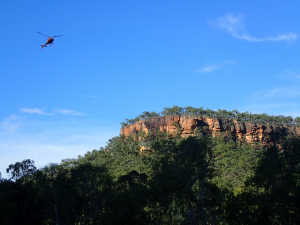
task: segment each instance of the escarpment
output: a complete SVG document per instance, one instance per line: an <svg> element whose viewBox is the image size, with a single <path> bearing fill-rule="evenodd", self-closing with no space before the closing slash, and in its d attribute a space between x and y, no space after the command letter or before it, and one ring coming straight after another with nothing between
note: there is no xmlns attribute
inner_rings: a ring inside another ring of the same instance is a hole
<svg viewBox="0 0 300 225"><path fill-rule="evenodd" d="M172 134L178 134L183 137L194 136L198 133L204 131L209 132L212 136L216 136L222 133L231 133L239 140L243 140L248 143L252 144L255 142L259 142L263 145L267 145L277 140L279 140L283 137L300 137L300 126L288 125L262 124L247 122L242 122L234 119L222 118L213 118L202 116L193 116L185 115L177 116L163 116L141 120L133 124L122 127L120 133L126 136L138 134L142 132L148 133L149 131L156 132L166 132Z"/></svg>

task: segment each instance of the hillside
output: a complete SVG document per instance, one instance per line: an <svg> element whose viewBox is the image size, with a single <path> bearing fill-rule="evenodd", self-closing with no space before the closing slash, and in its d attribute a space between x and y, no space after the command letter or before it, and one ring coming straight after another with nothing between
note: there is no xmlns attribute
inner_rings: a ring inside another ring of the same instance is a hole
<svg viewBox="0 0 300 225"><path fill-rule="evenodd" d="M9 165L7 171L12 178L0 180L0 224L142 224L263 224L299 224L300 194L300 149L299 126L296 119L283 117L263 117L256 115L250 117L228 118L228 112L223 115L167 115L146 112L122 126L120 135L112 138L99 150L88 151L84 156L80 156L76 159L63 159L60 164L51 164L39 169L35 168L33 160L28 159Z"/></svg>

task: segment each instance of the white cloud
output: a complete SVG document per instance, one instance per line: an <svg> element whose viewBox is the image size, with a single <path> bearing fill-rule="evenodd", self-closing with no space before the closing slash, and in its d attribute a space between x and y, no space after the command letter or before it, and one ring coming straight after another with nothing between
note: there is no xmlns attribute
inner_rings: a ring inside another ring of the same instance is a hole
<svg viewBox="0 0 300 225"><path fill-rule="evenodd" d="M208 73L212 72L216 70L221 66L218 65L209 65L205 67L200 70L196 71L199 72L203 72Z"/></svg>
<svg viewBox="0 0 300 225"><path fill-rule="evenodd" d="M284 71L293 77L296 78L300 78L300 73L291 72L291 71L286 70Z"/></svg>
<svg viewBox="0 0 300 225"><path fill-rule="evenodd" d="M38 108L32 108L34 109L26 108L22 108L19 110L23 113L37 114L40 115L54 115L54 113L47 113L42 110Z"/></svg>
<svg viewBox="0 0 300 225"><path fill-rule="evenodd" d="M253 113L267 113L270 115L277 115L294 116L292 117L300 116L300 91L299 86L288 86L278 87L261 91L256 92L251 94L248 99L243 102L244 106L244 111L250 111Z"/></svg>
<svg viewBox="0 0 300 225"><path fill-rule="evenodd" d="M12 115L9 117L4 119L2 123L3 128L8 131L10 132L14 132L18 130L21 124L21 122L20 118L16 115Z"/></svg>
<svg viewBox="0 0 300 225"><path fill-rule="evenodd" d="M34 109L27 108L23 108L19 110L23 113L35 114L42 115L56 115L53 113L47 113L44 111L38 108L32 108ZM85 115L81 112L77 112L73 110L63 109L59 109L61 110L55 110L56 113L59 113L67 115L79 116L83 116Z"/></svg>
<svg viewBox="0 0 300 225"><path fill-rule="evenodd" d="M229 60L231 61L227 61L219 64L208 65L201 69L196 71L196 72L203 73L210 73L218 69L220 69L220 67L221 67L228 64L235 63L235 61L233 60Z"/></svg>
<svg viewBox="0 0 300 225"><path fill-rule="evenodd" d="M99 96L97 95L79 95L81 96L91 98L97 98Z"/></svg>
<svg viewBox="0 0 300 225"><path fill-rule="evenodd" d="M273 89L257 92L253 94L252 99L255 100L260 100L270 98L282 98L286 97L291 98L299 97L300 95L300 91L299 87L295 86L294 87L288 86L290 87L278 87Z"/></svg>
<svg viewBox="0 0 300 225"><path fill-rule="evenodd" d="M300 104L296 102L276 102L272 103L262 102L248 102L247 105L240 111L249 111L252 113L266 113L270 115L279 115L290 116L295 117L300 116Z"/></svg>
<svg viewBox="0 0 300 225"><path fill-rule="evenodd" d="M59 112L59 113L67 115L82 116L83 116L85 115L81 112L77 112L72 110L62 109L57 111Z"/></svg>
<svg viewBox="0 0 300 225"><path fill-rule="evenodd" d="M224 29L235 38L242 39L251 42L273 41L285 41L283 40L289 41L296 40L299 36L294 33L287 33L279 34L275 36L268 36L264 38L259 38L248 35L243 32L244 28L244 23L242 19L244 17L241 15L236 16L229 14L224 17L218 18L219 19L215 22L209 21L208 22L222 29Z"/></svg>

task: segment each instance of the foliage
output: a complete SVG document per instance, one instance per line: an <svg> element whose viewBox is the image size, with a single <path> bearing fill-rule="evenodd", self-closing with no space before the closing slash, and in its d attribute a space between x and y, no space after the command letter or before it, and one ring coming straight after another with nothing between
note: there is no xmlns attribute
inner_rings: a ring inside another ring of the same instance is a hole
<svg viewBox="0 0 300 225"><path fill-rule="evenodd" d="M65 159L59 164L50 164L39 170L35 169L32 160L26 160L9 165L8 171L11 175L10 179L1 179L0 184L0 224L299 224L300 190L300 138L284 139L273 146L264 149L257 143L252 145L241 142L237 142L234 136L224 135L213 137L204 129L197 129L195 137L182 138L178 136L173 137L166 133L154 132L126 137L122 135L110 139L105 147L98 150L94 150L76 159ZM188 112L193 114L193 109L189 107Z"/></svg>
<svg viewBox="0 0 300 225"><path fill-rule="evenodd" d="M299 210L300 206L300 181L299 177L300 169L300 139L293 139L283 143L280 148L272 147L264 151L262 156L259 160L258 166L255 168L254 175L247 179L240 193L236 196L231 196L226 204L226 215L230 223L243 224L300 224L300 218Z"/></svg>
<svg viewBox="0 0 300 225"><path fill-rule="evenodd" d="M29 176L33 174L36 170L36 168L34 165L34 161L29 159L27 159L20 162L18 162L14 164L10 164L6 170L7 173L10 173L11 177L11 179L16 181L22 177Z"/></svg>
<svg viewBox="0 0 300 225"><path fill-rule="evenodd" d="M161 116L176 115L185 115L200 116L224 118L231 120L234 119L244 122L251 122L263 124L273 124L284 125L282 124L288 125L295 124L300 125L300 117L292 118L294 117L280 115L276 116L265 114L267 113L257 114L255 113L253 114L247 111L245 112L239 112L238 110L228 111L223 109L219 109L216 111L209 109L203 109L203 107L198 108L194 108L190 106L186 107L179 107L175 105L171 108L167 107L163 109L162 113L150 112L144 112L138 116L134 119L126 119L125 122L121 122L121 126L126 126L137 122L141 120L146 119L156 118Z"/></svg>

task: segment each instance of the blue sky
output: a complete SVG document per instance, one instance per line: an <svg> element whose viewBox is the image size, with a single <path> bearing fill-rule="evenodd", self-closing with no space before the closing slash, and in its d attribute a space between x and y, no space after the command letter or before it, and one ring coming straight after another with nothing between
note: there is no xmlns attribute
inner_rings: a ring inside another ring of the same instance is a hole
<svg viewBox="0 0 300 225"><path fill-rule="evenodd" d="M245 111L278 115L300 116L300 112L299 15L300 2L294 1L250 1L246 3L239 1L133 1L0 1L0 28L1 32L0 59L0 152L0 171L4 174L8 165L27 158L33 159L38 167L67 158L73 158L104 146L108 139L119 134L120 122L134 117L145 111L162 111L164 107L186 106ZM40 45L45 43L47 38L36 33L40 32L50 36L64 35L55 39L53 46L41 50Z"/></svg>

